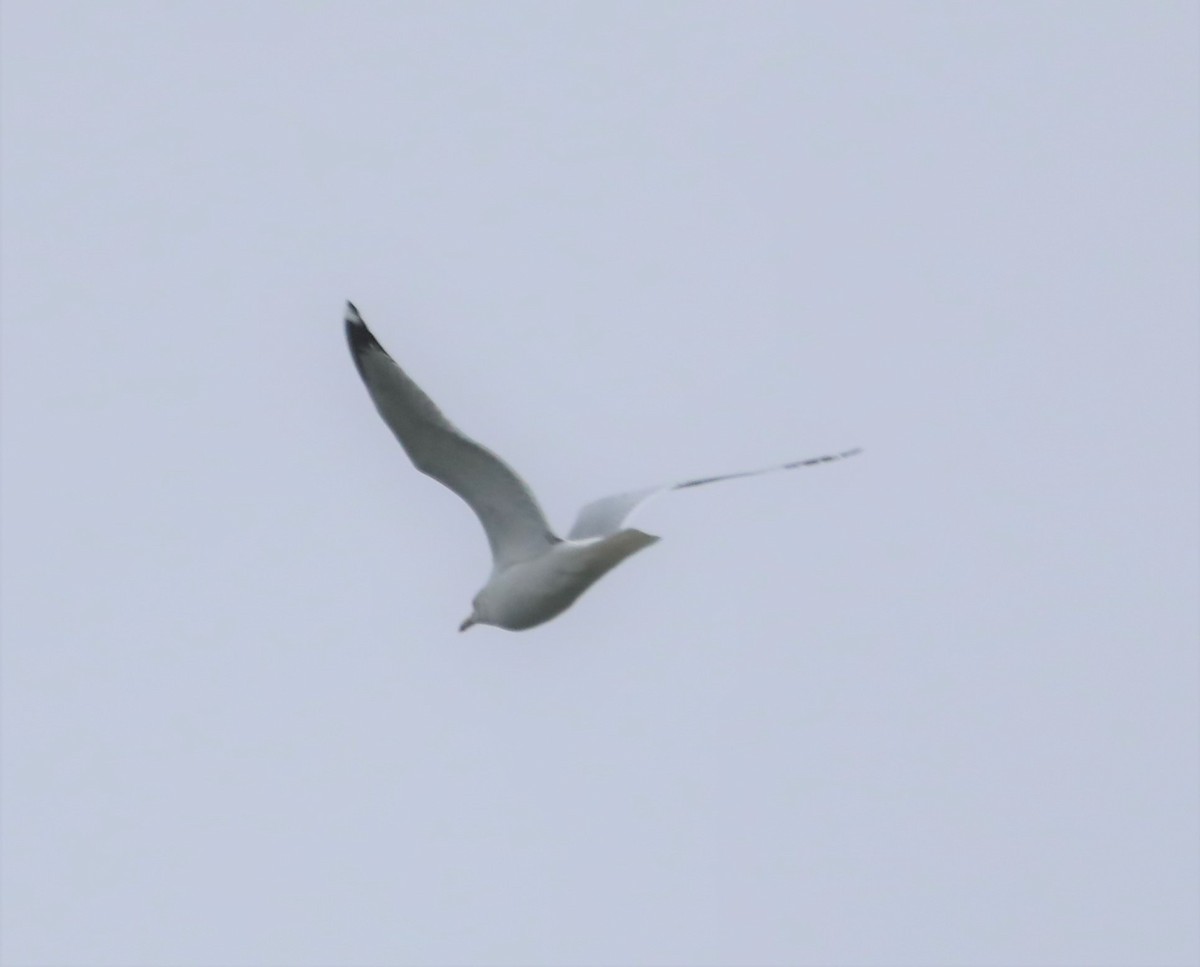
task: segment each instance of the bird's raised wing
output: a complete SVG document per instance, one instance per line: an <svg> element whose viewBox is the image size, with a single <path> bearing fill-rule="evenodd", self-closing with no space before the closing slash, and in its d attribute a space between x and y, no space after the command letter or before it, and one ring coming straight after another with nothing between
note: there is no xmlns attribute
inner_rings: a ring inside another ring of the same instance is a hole
<svg viewBox="0 0 1200 967"><path fill-rule="evenodd" d="M417 468L452 490L471 507L483 524L497 566L537 556L559 540L550 530L542 511L525 482L496 455L460 432L440 411L430 398L403 372L374 337L352 303L347 303L345 325L352 358L378 411Z"/></svg>
<svg viewBox="0 0 1200 967"><path fill-rule="evenodd" d="M652 487L605 497L586 505L580 512L568 536L574 540L603 537L616 533L621 529L623 523L636 507L651 497L665 492L693 487L721 481L837 461L861 453L859 448L843 452L790 462L756 470L695 479L673 484Z"/></svg>

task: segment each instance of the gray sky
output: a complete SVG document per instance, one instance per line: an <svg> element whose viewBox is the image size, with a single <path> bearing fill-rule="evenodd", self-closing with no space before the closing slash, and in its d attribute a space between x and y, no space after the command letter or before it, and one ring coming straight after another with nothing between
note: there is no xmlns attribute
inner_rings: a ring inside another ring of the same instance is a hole
<svg viewBox="0 0 1200 967"><path fill-rule="evenodd" d="M1200 709L1198 705L1198 17L1195 3L54 3L8 0L3 9L3 956L5 967L389 967L393 965L1187 965L1200 958ZM489 567L483 532L455 497L412 470L371 407L342 342L344 298L457 423L515 464L562 528L580 503L613 490L863 446L854 462L673 494L635 521L665 540L608 576L563 617L526 634L456 629Z"/></svg>

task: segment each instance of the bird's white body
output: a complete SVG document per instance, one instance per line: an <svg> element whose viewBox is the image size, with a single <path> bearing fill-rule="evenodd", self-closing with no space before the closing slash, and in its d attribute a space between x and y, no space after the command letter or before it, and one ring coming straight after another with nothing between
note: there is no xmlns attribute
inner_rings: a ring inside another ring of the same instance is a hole
<svg viewBox="0 0 1200 967"><path fill-rule="evenodd" d="M510 630L522 630L533 627L561 614L593 583L626 558L658 541L658 537L630 528L607 537L580 541L568 540L557 542L546 552L536 557L494 569L487 583L474 598L472 615L464 624L465 628L476 623L490 624Z"/></svg>
<svg viewBox="0 0 1200 967"><path fill-rule="evenodd" d="M821 463L852 455L856 450L753 471L702 478L610 496L584 506L565 541L554 535L529 487L502 459L458 430L378 343L353 305L348 303L345 322L352 358L380 414L416 467L459 495L480 518L491 548L494 566L488 582L474 598L474 609L459 630L483 623L515 631L533 627L561 614L593 583L626 558L660 539L622 524L634 508L655 494L753 474Z"/></svg>

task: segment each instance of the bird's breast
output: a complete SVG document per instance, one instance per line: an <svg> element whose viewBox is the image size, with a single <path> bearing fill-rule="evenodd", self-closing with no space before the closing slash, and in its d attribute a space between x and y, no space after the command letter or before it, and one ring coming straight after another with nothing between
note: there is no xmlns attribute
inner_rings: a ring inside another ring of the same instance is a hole
<svg viewBox="0 0 1200 967"><path fill-rule="evenodd" d="M561 542L535 558L510 565L494 573L479 597L479 604L483 604L488 622L512 630L520 630L538 625L562 613L591 585L628 556L659 539L632 528L599 540Z"/></svg>

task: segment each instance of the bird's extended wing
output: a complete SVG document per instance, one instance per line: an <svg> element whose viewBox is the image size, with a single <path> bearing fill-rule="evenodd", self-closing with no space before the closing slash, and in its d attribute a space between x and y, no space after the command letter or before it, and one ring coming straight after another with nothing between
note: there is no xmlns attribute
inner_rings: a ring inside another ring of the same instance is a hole
<svg viewBox="0 0 1200 967"><path fill-rule="evenodd" d="M460 432L440 411L430 398L404 373L374 337L351 302L347 304L345 325L352 358L378 411L417 468L454 491L471 507L483 524L495 563L502 565L537 556L559 540L549 529L543 513L525 482L496 455Z"/></svg>
<svg viewBox="0 0 1200 967"><path fill-rule="evenodd" d="M855 448L844 452L790 462L756 470L695 479L673 484L652 487L605 497L586 505L580 512L568 537L573 540L602 537L617 533L625 520L635 508L649 498L662 493L727 480L831 462L858 454L861 449Z"/></svg>

